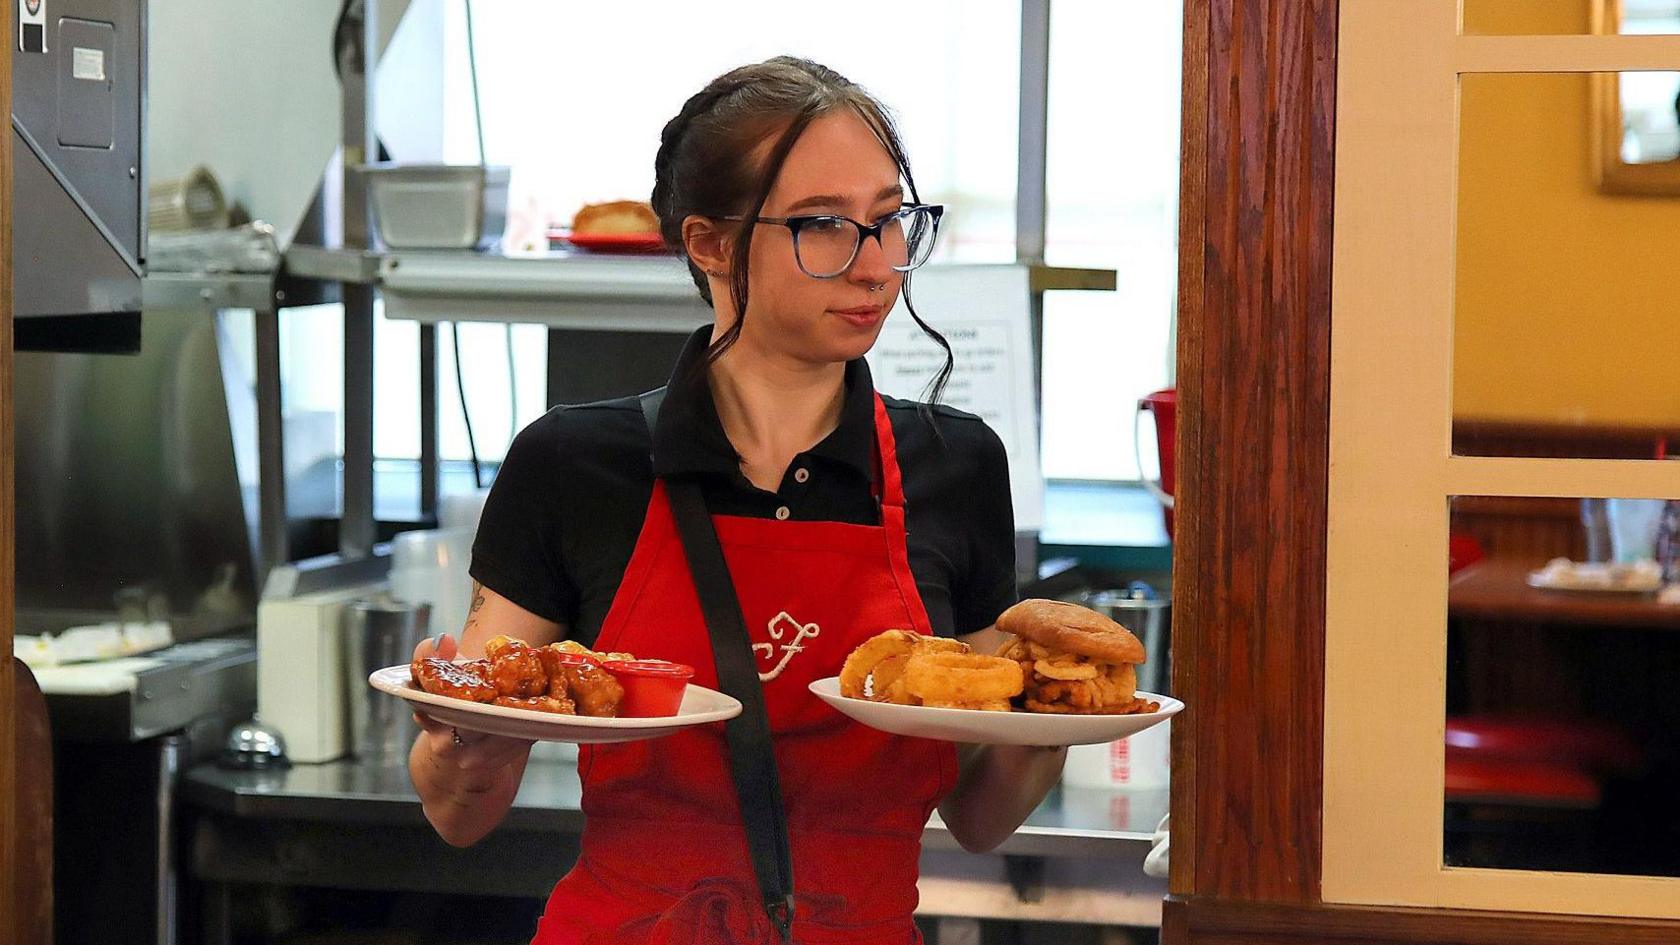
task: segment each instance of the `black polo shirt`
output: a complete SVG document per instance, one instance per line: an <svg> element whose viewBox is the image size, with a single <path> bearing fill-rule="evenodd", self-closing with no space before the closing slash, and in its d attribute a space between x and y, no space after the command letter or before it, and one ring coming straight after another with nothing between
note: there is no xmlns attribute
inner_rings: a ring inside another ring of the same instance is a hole
<svg viewBox="0 0 1680 945"><path fill-rule="evenodd" d="M880 521L871 486L874 466L873 383L865 360L849 361L845 373L846 393L839 426L819 444L795 457L776 492L758 489L743 474L702 374L691 369L703 359L712 332L709 326L694 333L677 362L651 438L637 397L554 408L524 429L513 441L488 497L472 551L471 577L532 613L568 626L570 637L591 644L604 621L639 536L655 477L698 476L713 514L874 525ZM1016 599L1014 527L1005 452L999 437L978 417L944 406L928 407L884 397L895 437L906 499L909 562L936 634L962 634L986 627Z"/></svg>

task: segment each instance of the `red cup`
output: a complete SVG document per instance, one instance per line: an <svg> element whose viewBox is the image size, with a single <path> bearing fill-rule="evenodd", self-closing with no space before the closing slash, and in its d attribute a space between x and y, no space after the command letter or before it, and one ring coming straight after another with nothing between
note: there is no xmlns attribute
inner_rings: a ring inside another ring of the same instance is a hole
<svg viewBox="0 0 1680 945"><path fill-rule="evenodd" d="M619 710L619 717L665 717L677 715L687 683L694 674L694 669L687 665L659 660L615 660L602 663L603 667L618 679L625 691Z"/></svg>

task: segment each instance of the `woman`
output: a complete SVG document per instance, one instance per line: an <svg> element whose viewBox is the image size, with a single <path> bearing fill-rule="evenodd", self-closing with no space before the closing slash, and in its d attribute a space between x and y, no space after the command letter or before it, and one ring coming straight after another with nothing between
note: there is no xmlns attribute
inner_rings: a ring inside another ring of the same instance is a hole
<svg viewBox="0 0 1680 945"><path fill-rule="evenodd" d="M797 942L918 942L913 921L920 836L935 804L956 840L972 851L990 850L1016 829L1060 775L1063 750L961 745L889 735L848 721L807 692L809 681L835 674L852 647L885 628L978 637L1015 598L1013 529L1003 446L979 419L957 411L877 397L863 356L931 245L939 208L921 208L897 133L881 106L849 80L815 63L783 57L725 73L688 101L662 132L652 201L667 244L683 254L717 321L692 337L654 414L636 398L553 410L516 437L487 503L473 552L474 602L459 648L445 636L419 654L476 654L498 632L540 644L562 639L695 665L699 685L717 685L708 630L672 516L673 483L696 483L717 528L753 647L771 734L795 887L790 935ZM586 820L579 863L554 889L536 942L775 941L779 916L765 910L723 736L710 726L657 740L580 749ZM504 817L526 766L529 743L460 731L427 720L411 754L410 771L430 822L450 844L474 843Z"/></svg>

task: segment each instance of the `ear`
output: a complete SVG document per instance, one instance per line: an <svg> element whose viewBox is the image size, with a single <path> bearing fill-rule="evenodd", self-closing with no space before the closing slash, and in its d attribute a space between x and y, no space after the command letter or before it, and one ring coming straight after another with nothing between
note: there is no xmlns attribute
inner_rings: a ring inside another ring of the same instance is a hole
<svg viewBox="0 0 1680 945"><path fill-rule="evenodd" d="M730 252L731 236L722 222L698 215L690 215L684 219L681 229L682 238L687 255L699 268L715 278L728 278L731 270Z"/></svg>

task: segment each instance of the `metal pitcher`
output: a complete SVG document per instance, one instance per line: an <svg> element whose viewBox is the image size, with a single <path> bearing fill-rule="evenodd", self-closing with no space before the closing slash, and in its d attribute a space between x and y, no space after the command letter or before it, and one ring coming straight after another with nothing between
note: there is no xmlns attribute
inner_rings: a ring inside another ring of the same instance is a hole
<svg viewBox="0 0 1680 945"><path fill-rule="evenodd" d="M1127 628L1143 642L1149 660L1138 668L1138 685L1141 690L1158 694L1170 694L1171 676L1170 641L1168 631L1168 619L1170 611L1170 596L1163 596L1147 583L1136 580L1124 588L1099 591L1089 595L1083 603Z"/></svg>
<svg viewBox="0 0 1680 945"><path fill-rule="evenodd" d="M405 702L371 688L366 679L375 670L409 662L419 641L429 632L430 605L399 603L387 597L358 601L343 610L346 684L349 696L344 703L350 707L348 745L355 756L363 758L399 759L404 756L419 731Z"/></svg>

